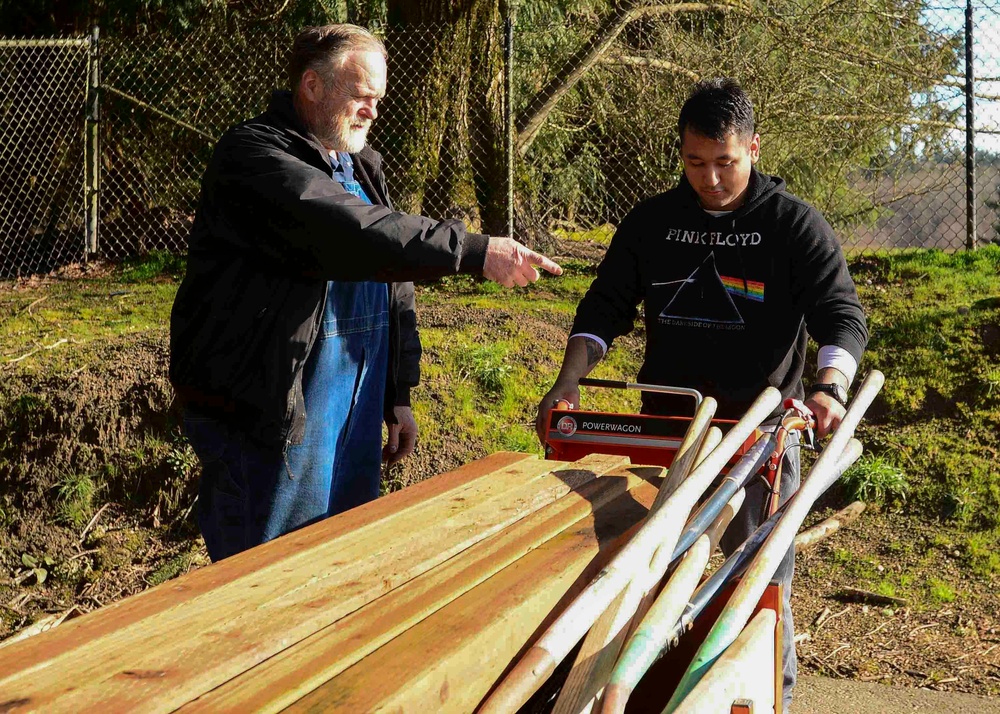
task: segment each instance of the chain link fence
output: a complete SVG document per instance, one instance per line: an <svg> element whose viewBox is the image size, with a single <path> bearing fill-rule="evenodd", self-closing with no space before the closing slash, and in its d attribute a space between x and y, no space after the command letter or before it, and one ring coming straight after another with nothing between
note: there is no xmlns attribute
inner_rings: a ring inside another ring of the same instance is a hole
<svg viewBox="0 0 1000 714"><path fill-rule="evenodd" d="M384 154L393 198L402 210L463 219L482 231L515 234L536 243L552 235L606 240L627 211L640 200L674 185L681 174L675 127L677 113L694 80L724 74L740 79L754 99L763 143L761 169L785 177L791 191L820 207L852 251L929 247L956 250L968 247L974 226L977 245L997 239L1000 190L1000 0L973 1L968 23L965 4L892 0L750 5L730 1L660 5L624 0L611 11L562 17L523 14L513 26L499 18L486 33L456 33L455 26L422 26L379 30L389 50L389 91L371 135L372 145ZM284 60L292 33L281 29L235 27L213 18L182 36L109 37L99 41L99 114L93 104L95 43L89 40L0 41L0 93L5 111L0 126L0 277L40 272L93 254L115 260L156 250L184 251L205 164L224 129L263 110L271 89L285 85ZM99 132L99 152L89 150L88 115ZM974 117L972 138L965 118ZM974 61L967 62L967 36Z"/></svg>
<svg viewBox="0 0 1000 714"><path fill-rule="evenodd" d="M293 35L270 28L235 28L207 22L183 38L156 39L112 38L101 41L101 148L100 255L117 260L153 250L184 251L196 207L201 178L215 142L228 127L263 112L273 89L286 86L285 59ZM470 116L445 117L447 107L430 108L421 93L427 86L414 80L435 71L434 45L447 52L442 27L421 26L381 32L389 53L392 70L391 93L380 106L380 118L369 137L373 147L383 152L394 201L399 208L438 217L458 217L482 226L484 212L480 207L481 184L505 189L506 153L492 160L477 149L483 134L468 130Z"/></svg>
<svg viewBox="0 0 1000 714"><path fill-rule="evenodd" d="M84 199L86 190L84 144L90 53L90 40L0 40L0 104L3 118L0 125L0 276L44 272L59 264L81 260L85 247Z"/></svg>
<svg viewBox="0 0 1000 714"><path fill-rule="evenodd" d="M116 260L157 250L184 251L197 202L201 178L217 139L231 126L264 110L270 88L284 86L284 53L292 38L273 32L248 34L217 23L204 23L184 37L118 37L102 40L101 150L100 253Z"/></svg>

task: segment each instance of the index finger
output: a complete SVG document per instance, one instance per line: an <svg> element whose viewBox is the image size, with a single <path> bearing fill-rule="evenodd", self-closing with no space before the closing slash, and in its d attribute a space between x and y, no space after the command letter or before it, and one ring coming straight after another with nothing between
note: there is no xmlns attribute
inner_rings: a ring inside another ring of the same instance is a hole
<svg viewBox="0 0 1000 714"><path fill-rule="evenodd" d="M547 257L534 251L530 251L527 257L528 262L541 268L554 275L562 275L562 267Z"/></svg>

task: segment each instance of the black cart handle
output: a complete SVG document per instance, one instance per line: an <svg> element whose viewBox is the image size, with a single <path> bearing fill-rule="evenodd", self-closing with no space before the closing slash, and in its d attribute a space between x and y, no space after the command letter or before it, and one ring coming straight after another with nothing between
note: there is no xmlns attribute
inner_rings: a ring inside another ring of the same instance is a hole
<svg viewBox="0 0 1000 714"><path fill-rule="evenodd" d="M673 394L692 397L695 401L695 412L699 408L703 400L703 395L697 390L689 388L639 383L633 383L617 380L611 380L588 378L583 378L578 381L580 386L635 390L654 393Z"/></svg>

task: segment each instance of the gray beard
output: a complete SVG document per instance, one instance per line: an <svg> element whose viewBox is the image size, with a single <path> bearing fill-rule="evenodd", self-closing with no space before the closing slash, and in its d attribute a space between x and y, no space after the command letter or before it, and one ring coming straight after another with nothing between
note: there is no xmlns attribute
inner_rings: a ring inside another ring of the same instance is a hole
<svg viewBox="0 0 1000 714"><path fill-rule="evenodd" d="M349 129L343 130L339 127L334 127L329 136L330 143L336 151L351 153L358 153L364 148L367 137L367 130L358 132L354 132Z"/></svg>

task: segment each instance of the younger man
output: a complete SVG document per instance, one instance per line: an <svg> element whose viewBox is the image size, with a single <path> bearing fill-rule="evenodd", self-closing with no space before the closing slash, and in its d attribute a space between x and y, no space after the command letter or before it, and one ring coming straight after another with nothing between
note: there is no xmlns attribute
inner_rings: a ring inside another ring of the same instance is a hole
<svg viewBox="0 0 1000 714"><path fill-rule="evenodd" d="M835 430L844 416L848 389L854 377L868 337L865 319L835 233L817 210L785 191L784 180L759 173L754 167L760 156L760 136L755 133L752 103L742 89L731 78L699 82L681 110L678 127L684 175L676 188L640 203L622 220L588 292L580 303L556 383L540 403L536 425L542 439L553 403L562 398L579 407L579 381L601 360L614 339L632 330L639 302L644 301L647 342L638 381L695 388L719 401L718 418L738 418L767 385L778 388L784 397L803 398L816 415L819 437ZM784 703L787 711L797 671L789 595L795 556L790 550L774 578L784 584ZM748 488L745 502L722 541L723 551L732 552L759 523L766 492L759 481ZM690 401L673 395L643 394L643 413L667 415L690 412ZM799 486L798 449L790 448L784 460L780 495L786 500ZM803 391L807 331L819 345L819 371L812 386Z"/></svg>

